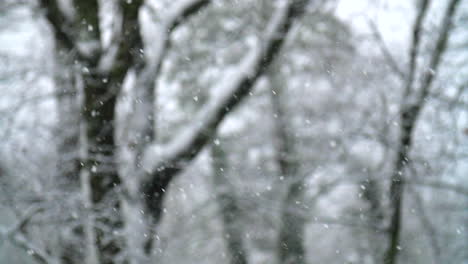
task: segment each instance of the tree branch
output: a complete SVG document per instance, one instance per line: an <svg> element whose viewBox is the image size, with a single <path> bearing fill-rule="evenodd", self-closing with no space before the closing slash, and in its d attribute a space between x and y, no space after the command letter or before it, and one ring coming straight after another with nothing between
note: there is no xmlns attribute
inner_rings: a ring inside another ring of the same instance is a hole
<svg viewBox="0 0 468 264"><path fill-rule="evenodd" d="M391 209L391 220L388 229L389 243L384 254L384 264L391 264L397 263L398 255L398 246L400 242L400 237L402 221L402 208L404 189L405 170L408 166L409 161L409 155L412 144L414 127L419 117L420 112L424 105L429 92L430 87L438 68L441 57L446 48L448 38L456 8L460 0L451 0L449 2L442 21L442 26L438 34L435 48L430 58L429 67L424 71L421 83L415 98L409 93L412 86L416 61L417 49L419 38L419 31L421 27L422 21L427 8L428 0L423 0L423 4L417 18L413 32L418 37L413 39L413 49L409 52L414 64L410 64L410 73L403 100L405 100L400 111L400 138L394 168L392 173L390 189Z"/></svg>
<svg viewBox="0 0 468 264"><path fill-rule="evenodd" d="M45 10L45 15L51 26L56 40L60 41L63 46L70 50L75 50L76 46L75 47L75 42L64 27L68 25L68 22L65 15L62 12L56 0L40 0L39 3L41 7Z"/></svg>
<svg viewBox="0 0 468 264"><path fill-rule="evenodd" d="M168 32L172 32L179 24L200 10L211 2L211 0L186 0L175 6L174 5L172 13L171 11L167 17L166 25L168 30Z"/></svg>
<svg viewBox="0 0 468 264"><path fill-rule="evenodd" d="M19 220L19 221L6 231L0 233L0 238L3 239L5 238L10 240L13 244L23 249L30 255L38 262L42 264L46 264L51 263L49 255L38 248L22 236L19 236L18 233L22 232L35 215L39 213L44 211L44 208L40 207L30 208Z"/></svg>
<svg viewBox="0 0 468 264"><path fill-rule="evenodd" d="M407 96L410 94L415 75L416 67L416 59L418 54L420 38L421 33L422 29L422 25L423 21L428 9L430 0L422 0L421 5L414 24L412 31L412 42L410 50L409 72L407 76L407 81L404 95Z"/></svg>
<svg viewBox="0 0 468 264"><path fill-rule="evenodd" d="M435 263L440 263L440 259L439 261L441 251L438 240L437 233L435 228L431 222L430 217L424 207L423 201L420 195L410 185L410 193L413 197L416 207L419 212L418 216L419 216L421 223L426 231L429 242L432 249L432 253Z"/></svg>
<svg viewBox="0 0 468 264"><path fill-rule="evenodd" d="M453 27L453 22L455 13L458 5L461 1L459 0L451 0L448 5L447 9L444 15L441 28L438 34L438 38L428 66L424 71L420 88L420 93L417 99L417 104L421 106L424 104L425 100L429 93L430 87L437 73L438 69L440 65L441 58L445 51L447 46L449 34Z"/></svg>
<svg viewBox="0 0 468 264"><path fill-rule="evenodd" d="M278 53L295 19L303 14L307 0L297 0L291 1L279 8L272 19L266 33L266 38L262 48L258 45L252 49L250 53L237 65L236 69L226 75L213 89L221 91L213 98L199 111L191 124L183 130L164 147L153 144L146 148L143 159L143 166L151 175L147 181L155 181L162 171L166 172L165 176L169 178L173 176L181 170L181 163L188 162L194 158L211 138L218 126L227 114L240 103L252 88L258 78L271 63Z"/></svg>
<svg viewBox="0 0 468 264"><path fill-rule="evenodd" d="M382 36L378 29L377 25L370 19L368 19L368 25L372 32L372 34L378 45L380 50L382 53L386 61L389 66L393 71L401 80L405 80L406 79L406 75L404 73L400 68L384 41Z"/></svg>
<svg viewBox="0 0 468 264"><path fill-rule="evenodd" d="M25 228L31 220L35 215L44 211L44 208L38 207L40 208L34 208L27 211L21 218L7 233L8 236L11 236L20 231L25 229Z"/></svg>
<svg viewBox="0 0 468 264"><path fill-rule="evenodd" d="M79 17L70 17L63 11L57 0L39 0L40 7L45 10L45 16L51 26L55 39L61 47L65 48L67 52L74 52L78 59L84 62L90 62L93 66L98 62L101 55L100 34L98 14L98 0L78 0L73 3ZM85 40L87 43L86 47L80 44L78 40ZM84 39L82 35L86 36ZM91 43L94 45L89 45Z"/></svg>
<svg viewBox="0 0 468 264"><path fill-rule="evenodd" d="M133 105L133 110L126 118L131 125L124 131L123 135L127 142L134 146L136 162L138 165L147 143L153 141L155 132L154 123L154 116L155 88L157 79L165 57L170 46L170 37L173 31L179 25L185 20L209 4L212 0L186 0L174 5L168 13L164 21L160 23L159 29L155 31L157 43L153 44L156 51L154 57L150 62L148 58L141 69L136 69L136 81L134 94L135 100L139 102ZM150 12L154 12L154 10L150 8Z"/></svg>
<svg viewBox="0 0 468 264"><path fill-rule="evenodd" d="M460 194L468 196L468 185L466 188L462 185L457 185L444 182L440 181L436 181L420 180L417 179L413 180L407 180L406 183L418 187L427 187L445 190L449 190L454 192Z"/></svg>
<svg viewBox="0 0 468 264"><path fill-rule="evenodd" d="M139 185L140 191L143 195L146 208L150 211L154 220L159 221L162 210L162 204L165 190L175 175L181 171L185 164L193 160L213 136L218 126L229 112L237 106L249 93L257 80L264 72L278 54L295 19L303 15L308 0L282 1L270 22L266 31L264 43L255 45L236 67L225 73L223 77L213 89L217 92L196 115L191 123L176 135L167 145L163 146L153 143L145 147L142 157L141 166L144 170Z"/></svg>

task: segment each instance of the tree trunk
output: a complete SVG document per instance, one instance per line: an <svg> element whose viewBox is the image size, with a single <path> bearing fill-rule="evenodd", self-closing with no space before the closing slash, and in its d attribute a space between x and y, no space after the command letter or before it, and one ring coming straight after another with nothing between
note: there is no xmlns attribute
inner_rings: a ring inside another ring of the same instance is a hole
<svg viewBox="0 0 468 264"><path fill-rule="evenodd" d="M389 245L384 255L384 264L392 264L396 263L396 259L401 246L399 245L401 228L402 209L402 205L404 186L403 172L408 161L409 148L411 145L411 133L413 128L413 124L408 123L407 120L402 122L402 124L407 124L406 126L402 125L400 139L401 145L398 149L398 152L393 173L391 177L390 195L391 211L391 216L389 228L387 230L389 238Z"/></svg>
<svg viewBox="0 0 468 264"><path fill-rule="evenodd" d="M413 130L424 106L430 91L431 85L436 75L442 56L446 49L449 35L452 28L457 7L461 1L459 0L450 0L445 11L435 44L435 48L430 55L429 62L426 68L422 74L421 81L417 90L412 91L412 76L407 80L407 84L399 117L400 125L399 145L398 145L394 167L391 178L390 191L390 207L391 215L390 224L388 230L389 244L384 254L384 264L393 264L397 263L398 252L400 249L400 235L401 231L403 207L404 181L406 177L407 167L410 160L409 156L412 145ZM421 25L417 22L421 19L419 14L413 30L418 33L421 29ZM423 4L420 14L425 12ZM410 67L416 67L415 61ZM411 57L418 55L412 53ZM412 44L417 46L417 41ZM409 70L414 73L414 68Z"/></svg>
<svg viewBox="0 0 468 264"><path fill-rule="evenodd" d="M222 221L225 241L230 259L229 260L229 264L247 264L248 262L242 235L243 232L238 228L238 221L236 221L241 214L240 210L237 203L234 191L227 179L228 165L227 159L221 144L213 144L211 147L211 151L213 174L213 183L217 201Z"/></svg>
<svg viewBox="0 0 468 264"><path fill-rule="evenodd" d="M61 41L57 41L55 46L56 52L54 70L54 81L57 104L58 122L57 136L60 140L57 147L58 158L57 165L57 173L56 180L59 186L68 192L80 192L80 155L79 151L80 131L80 114L79 89L74 67L72 67L74 58L69 49ZM69 264L79 263L79 260L83 258L85 254L83 250L85 246L83 239L83 226L73 228L71 231L75 237L71 240L64 238L62 245L60 256L62 263Z"/></svg>
<svg viewBox="0 0 468 264"><path fill-rule="evenodd" d="M303 194L303 181L297 181L289 186L281 211L281 223L278 244L279 242L279 257L280 263L289 264L302 264L307 263L305 253L304 240L305 238L304 231L306 220L303 214L302 202Z"/></svg>
<svg viewBox="0 0 468 264"><path fill-rule="evenodd" d="M304 181L297 178L297 163L294 158L294 142L287 130L288 125L284 104L284 93L281 81L277 78L271 78L272 91L271 92L271 101L273 112L275 117L274 124L274 137L276 157L276 161L280 175L288 183L286 191L286 196L283 201L280 214L280 228L278 242L278 255L279 263L290 264L300 264L305 263L304 232L305 220L303 214L302 202Z"/></svg>
<svg viewBox="0 0 468 264"><path fill-rule="evenodd" d="M60 140L57 150L59 155L59 159L57 163L58 177L58 181L65 187L77 188L79 185L79 170L80 164L78 146L79 146L80 104L78 97L78 89L73 68L68 66L72 64L66 54L61 54L70 52L60 47L56 47L59 54L56 59L54 80L55 82L55 90L57 101L57 108L59 122L57 134Z"/></svg>
<svg viewBox="0 0 468 264"><path fill-rule="evenodd" d="M96 244L100 255L99 259L101 263L113 263L113 258L120 250L122 246L121 242L115 241L112 231L116 231L121 229L123 225L122 217L120 211L120 203L117 197L117 188L120 184L120 180L117 172L117 165L115 160L116 154L116 150L114 134L115 126L115 110L116 96L121 80L109 84L103 83L102 78L91 75L85 77L84 81L85 87L85 100L82 112L84 116L86 139L86 152L87 158L82 169L89 173L90 197L93 206L93 210L98 213L95 217L96 235ZM103 212L106 207L112 209L110 216L107 211L102 215L98 214ZM97 227L99 225L106 226L102 229ZM105 230L112 230L111 232Z"/></svg>

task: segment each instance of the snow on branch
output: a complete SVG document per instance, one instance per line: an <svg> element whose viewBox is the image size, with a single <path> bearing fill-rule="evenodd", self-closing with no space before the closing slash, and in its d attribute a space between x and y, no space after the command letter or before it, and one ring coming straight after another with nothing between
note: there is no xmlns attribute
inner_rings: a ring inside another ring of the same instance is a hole
<svg viewBox="0 0 468 264"><path fill-rule="evenodd" d="M151 175L150 182L158 180L155 172L165 171L166 177L170 177L176 174L180 169L180 164L192 160L202 149L214 134L217 127L228 113L234 108L246 97L259 77L271 63L279 52L294 20L298 17L302 15L308 2L307 0L297 0L293 1L282 1L270 22L265 33L265 37L263 43L252 46L251 50L241 61L237 66L227 72L219 82L212 88L216 94L197 114L193 121L179 133L166 145L162 146L153 144L146 148L143 158L143 166Z"/></svg>
<svg viewBox="0 0 468 264"><path fill-rule="evenodd" d="M126 140L135 144L139 156L144 149L146 142L138 139L145 138L152 139L154 134L154 128L152 122L147 120L153 120L154 102L154 94L155 84L160 72L161 67L170 45L170 37L174 29L184 21L210 3L212 0L185 0L176 2L163 20L154 31L155 41L152 45L155 55L151 58L146 58L145 67L137 73L134 96L139 103L134 105L133 112L128 114L126 119L133 124L124 133ZM156 11L149 7L149 11L153 13L153 16L156 16Z"/></svg>
<svg viewBox="0 0 468 264"><path fill-rule="evenodd" d="M26 212L13 226L6 230L0 230L0 242L7 239L13 244L22 249L23 249L39 263L46 264L54 262L48 254L33 244L29 241L21 234L25 228L35 215L44 211L44 208L40 207L35 207L27 210Z"/></svg>
<svg viewBox="0 0 468 264"><path fill-rule="evenodd" d="M211 2L211 0L184 0L178 2L171 8L166 16L161 23L160 27L157 33L157 43L155 44L156 48L156 55L154 61L151 62L146 71L146 75L144 79L154 80L158 73L165 55L170 43L170 35L177 26L187 19L192 15L199 11ZM155 13L154 9L150 8L149 10L153 13Z"/></svg>
<svg viewBox="0 0 468 264"><path fill-rule="evenodd" d="M34 245L23 236L18 235L10 237L11 242L18 247L22 249L26 250L27 254L29 255L35 260L39 263L43 264L47 264L56 263L48 254Z"/></svg>
<svg viewBox="0 0 468 264"><path fill-rule="evenodd" d="M205 6L211 2L211 0L186 0L178 2L171 10L166 17L165 24L167 26L168 32L170 32L191 15L201 10Z"/></svg>
<svg viewBox="0 0 468 264"><path fill-rule="evenodd" d="M170 35L175 28L192 15L199 11L211 2L211 0L184 0L178 2L171 8L162 22L158 33L158 43L156 43L156 56L155 60L151 65L157 69L148 70L148 74L154 79L157 74L169 44ZM155 13L154 9L150 8L151 12Z"/></svg>
<svg viewBox="0 0 468 264"><path fill-rule="evenodd" d="M40 0L39 3L41 7L45 12L45 16L48 21L51 25L54 34L56 39L60 41L67 49L71 50L75 50L76 46L75 41L70 35L64 27L67 23L67 19L65 15L61 10L56 0Z"/></svg>

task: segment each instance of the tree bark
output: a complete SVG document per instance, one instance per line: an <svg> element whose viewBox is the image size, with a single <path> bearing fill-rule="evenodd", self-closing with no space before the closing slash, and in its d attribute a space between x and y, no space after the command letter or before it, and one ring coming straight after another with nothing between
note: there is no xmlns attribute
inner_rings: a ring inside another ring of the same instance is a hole
<svg viewBox="0 0 468 264"><path fill-rule="evenodd" d="M74 68L70 66L73 60L69 50L57 41L56 46L55 74L54 78L56 91L57 95L58 127L57 135L60 140L57 149L58 156L57 169L58 174L56 179L60 187L67 191L80 191L80 171L81 163L79 150L80 132L80 115L79 88L77 85L76 74ZM74 239L74 242L66 241L62 244L61 262L68 264L78 263L77 260L82 259L84 255L82 249L85 248L83 240L83 231L82 227L78 227L71 231L78 239Z"/></svg>
<svg viewBox="0 0 468 264"><path fill-rule="evenodd" d="M399 140L394 167L391 178L390 191L390 209L391 213L389 226L387 231L389 239L389 243L384 254L384 264L395 264L398 260L398 253L401 247L400 241L402 221L403 205L404 184L407 177L407 167L410 160L410 151L412 147L413 133L414 128L426 101L430 88L438 69L441 58L446 49L449 34L451 30L456 10L460 0L450 0L445 11L434 49L430 56L429 63L422 74L421 81L417 90L412 91L412 78L409 77L403 100L403 105L400 111L399 118L400 121ZM420 32L422 23L420 20L421 15L418 15L413 32ZM414 62L410 66L410 72L415 72L416 63L414 58ZM411 50L411 58L415 57L418 54L413 54L417 48L413 47ZM419 13L425 12L424 1ZM413 45L418 45L418 41L413 40Z"/></svg>
<svg viewBox="0 0 468 264"><path fill-rule="evenodd" d="M108 59L106 52L102 50L98 0L74 0L73 5L76 10L74 18L68 18L60 8L56 0L41 0L40 2L45 11L45 15L51 26L56 41L62 43L69 51L74 53L81 69L81 78L83 82L83 103L80 111L82 115L80 135L80 148L84 150L80 173L86 181L83 188L89 190L85 199L89 199L92 213L94 241L96 245L98 262L106 264L114 263L114 257L123 250L124 241L120 234L124 223L121 211L121 199L119 194L130 194L122 184L122 176L117 169L117 147L115 135L116 119L116 103L125 77L131 67L138 74L149 71L148 79L142 78L145 89L149 89L138 94L149 98L148 107L143 110L150 114L153 98L151 89L156 76L152 76L147 64L141 53L143 47L138 18L139 9L144 0L120 1L119 4L122 20L120 35L117 39L117 51L110 64L103 64L104 59ZM175 175L203 149L224 117L248 94L255 82L277 55L294 20L303 14L307 0L293 0L280 8L268 28L264 45L255 49L254 56L247 58L251 71L239 70L240 77L230 91L221 100L207 105L211 110L206 117L194 121L205 124L186 127L186 131L195 135L186 142L184 137L176 137L173 142L183 142L177 154L157 163L154 170L135 172L139 178L139 190L143 193L143 197L130 197L143 200L148 213L151 217L154 224L160 222L166 188ZM173 17L173 23L168 25L170 30L180 23L180 18L185 18L206 4L208 0L193 0L183 8L178 16ZM142 148L137 153L134 166L138 168L148 148L157 143L140 139ZM148 136L153 131L150 125L138 131ZM83 43L87 43L88 51L81 48ZM156 63L155 71L157 75L160 64ZM168 46L165 39L163 46ZM106 209L111 208L111 214Z"/></svg>
<svg viewBox="0 0 468 264"><path fill-rule="evenodd" d="M287 194L281 210L281 223L278 242L278 250L280 263L291 264L303 264L307 263L306 259L304 243L305 236L304 235L306 219L303 214L302 202L304 186L303 181L297 181L289 186L287 190Z"/></svg>
<svg viewBox="0 0 468 264"><path fill-rule="evenodd" d="M273 111L274 121L274 138L276 157L276 161L279 173L279 177L284 178L287 184L286 191L286 195L283 201L280 213L280 227L278 241L278 257L279 263L292 264L301 264L306 263L304 243L304 232L306 220L304 216L302 201L304 188L304 184L303 179L297 179L298 165L295 159L294 140L291 136L291 132L286 129L291 126L288 124L284 102L286 95L280 79L271 77L271 103ZM279 70L275 67L276 73L270 72L270 76L278 75Z"/></svg>
<svg viewBox="0 0 468 264"><path fill-rule="evenodd" d="M227 174L229 170L227 158L221 144L213 144L211 147L211 151L213 174L213 183L219 210L222 220L224 234L224 238L229 256L229 264L247 264L248 261L242 235L243 231L238 229L238 219L241 214L241 211L237 203L234 191L227 178Z"/></svg>
<svg viewBox="0 0 468 264"><path fill-rule="evenodd" d="M99 262L106 264L114 263L114 257L122 250L123 240L114 234L122 229L123 222L120 210L120 202L117 194L121 181L116 168L115 118L115 105L121 86L129 68L138 66L139 62L136 58L142 47L142 42L139 30L138 13L142 1L135 1L121 4L122 24L121 32L122 36L114 63L109 71L100 71L98 66L101 54L100 43L99 12L98 1L94 0L74 1L74 7L76 11L76 17L70 20L64 15L57 2L50 0L42 0L41 4L46 9L46 17L52 26L56 42L65 47L67 52L77 54L76 58L82 68L81 77L83 84L83 102L81 106L82 122L83 129L76 128L85 142L80 142L80 148L84 149L85 160L81 160L80 174L88 175L85 185L89 185L89 197L84 197L85 200L90 198L92 209L95 215L90 216L95 222L90 223L93 227L94 240L97 248ZM97 47L85 54L80 51L78 42L86 42ZM76 134L74 134L73 143L77 143Z"/></svg>

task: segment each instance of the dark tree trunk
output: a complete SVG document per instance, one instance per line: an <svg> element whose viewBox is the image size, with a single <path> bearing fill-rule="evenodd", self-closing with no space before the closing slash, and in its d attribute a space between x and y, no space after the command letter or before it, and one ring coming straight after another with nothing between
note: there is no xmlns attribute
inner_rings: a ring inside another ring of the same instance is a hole
<svg viewBox="0 0 468 264"><path fill-rule="evenodd" d="M399 245L400 241L402 210L402 205L404 190L404 181L403 177L404 171L409 160L409 152L411 145L411 136L413 129L415 120L413 120L411 113L403 112L401 118L400 145L398 149L397 158L395 161L394 170L391 178L390 191L391 215L389 229L388 227L389 245L384 256L384 264L394 264L397 260L398 251L401 246Z"/></svg>
<svg viewBox="0 0 468 264"><path fill-rule="evenodd" d="M103 225L106 229L116 231L122 229L123 222L120 210L120 204L117 194L117 189L121 182L117 171L115 137L115 112L116 95L123 79L111 80L105 84L101 77L90 75L84 77L84 82L85 98L82 110L85 122L86 144L86 154L87 158L82 169L89 173L90 199L96 212L95 219L96 223L93 223L96 227L96 245L99 253L99 259L101 263L113 263L113 257L120 251L122 242L115 239L113 234L96 226ZM112 215L99 215L99 212L106 207L111 209Z"/></svg>
<svg viewBox="0 0 468 264"><path fill-rule="evenodd" d="M302 202L303 194L303 180L296 178L298 169L297 162L294 157L294 140L288 130L288 125L284 103L285 94L280 79L272 77L271 80L272 89L271 94L271 103L275 118L274 123L274 137L276 157L276 161L280 175L288 184L286 188L286 195L282 204L280 215L280 228L278 240L278 252L279 263L292 264L300 264L305 263L304 232L305 220L303 214ZM271 73L270 76L275 76Z"/></svg>
<svg viewBox="0 0 468 264"><path fill-rule="evenodd" d="M452 28L455 15L458 6L461 0L450 0L447 5L438 34L434 49L430 55L429 62L426 68L422 74L421 81L417 90L412 84L413 76L409 76L399 117L400 125L399 145L398 145L394 167L391 178L390 191L390 209L391 213L390 224L387 231L389 239L389 243L384 255L384 264L395 264L398 260L398 252L400 248L400 241L402 222L403 205L404 183L405 178L408 178L407 171L407 167L410 160L409 154L412 147L413 131L417 121L424 106L430 91L431 85L436 75L442 56L446 49L449 35ZM425 8L427 8L428 1L423 1L413 30L416 40L421 29L421 22L424 17ZM410 56L413 61L417 53L417 47L412 47ZM414 74L416 65L416 60L410 66L410 72ZM413 46L418 45L418 41L413 40Z"/></svg>
<svg viewBox="0 0 468 264"><path fill-rule="evenodd" d="M233 188L227 179L228 167L228 163L226 155L221 145L212 144L211 151L213 174L213 183L217 201L222 221L225 241L230 259L229 264L247 264L248 262L243 240L242 236L243 232L238 227L239 222L238 220L241 214L241 211L237 203Z"/></svg>
<svg viewBox="0 0 468 264"><path fill-rule="evenodd" d="M301 203L303 196L303 181L299 181L290 185L287 191L287 194L282 207L281 214L281 223L279 237L278 241L279 245L279 257L280 263L289 264L302 264L307 263L306 260L304 244L304 228L306 221L303 214L303 209Z"/></svg>
<svg viewBox="0 0 468 264"><path fill-rule="evenodd" d="M65 54L59 54L56 59L55 72L55 89L57 101L57 110L59 114L59 124L57 134L60 140L57 150L59 154L59 159L57 163L58 179L62 187L79 188L79 172L80 168L79 149L80 104L78 96L78 89L74 71L71 66L70 58ZM60 51L57 53L69 53L66 49L55 47Z"/></svg>

